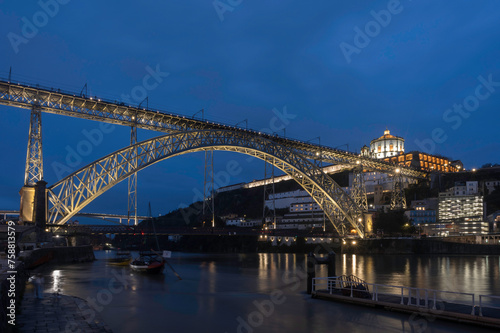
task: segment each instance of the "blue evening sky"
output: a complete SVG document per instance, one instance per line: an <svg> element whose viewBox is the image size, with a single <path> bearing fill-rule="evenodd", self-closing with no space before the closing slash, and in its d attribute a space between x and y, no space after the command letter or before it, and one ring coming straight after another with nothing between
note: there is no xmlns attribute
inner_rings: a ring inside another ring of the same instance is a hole
<svg viewBox="0 0 500 333"><path fill-rule="evenodd" d="M12 79L80 92L86 82L89 94L139 104L147 90L149 106L190 116L204 108L206 118L230 124L248 119L249 127L256 129L271 128L283 134L282 126L286 124L286 136L306 140L321 136L321 144L357 151L388 128L391 133L405 138L406 151L421 150L462 160L466 168L478 167L487 162L499 163L500 146L499 124L500 100L500 1L441 1L413 0L349 1L329 0L307 1L260 1L238 0L146 1L112 0L106 1L50 0L34 1L0 0L0 75L6 77L12 65ZM78 150L87 139L86 134L98 131L101 123L43 113L44 178L50 185L69 173L56 168L62 164L73 170L129 144L130 128L116 126L102 134L101 138L70 167L67 162L69 152ZM156 216L193 201L203 185L203 153L174 158L155 165L139 173L139 214L146 214L149 201ZM23 179L29 123L29 110L1 106L0 209L17 209ZM215 164L220 186L264 177L263 163L236 154L215 152ZM127 213L126 181L90 204L85 210L93 212ZM229 177L223 172L231 160L237 161L240 172ZM139 131L139 141L161 133ZM149 77L145 86L144 78L156 71L156 79ZM289 117L276 117L285 112Z"/></svg>

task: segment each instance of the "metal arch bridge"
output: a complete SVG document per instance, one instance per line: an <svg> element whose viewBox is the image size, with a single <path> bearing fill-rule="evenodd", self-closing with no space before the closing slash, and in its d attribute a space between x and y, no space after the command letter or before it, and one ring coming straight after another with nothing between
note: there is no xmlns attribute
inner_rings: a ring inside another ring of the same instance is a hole
<svg viewBox="0 0 500 333"><path fill-rule="evenodd" d="M41 112L46 112L87 119L170 133L171 134L127 147L91 164L49 188L47 193L51 206L49 210L49 223L64 223L95 198L111 187L145 167L159 161L176 155L197 151L223 150L244 153L261 159L281 169L299 183L323 209L340 235L345 235L348 222L363 237L361 208L335 182L311 161L316 160L389 173L399 173L399 177L424 178L428 175L419 170L388 163L328 147L245 129L239 127L213 123L208 121L129 106L119 103L40 87L0 80L0 104L28 109L32 109L25 184L33 186L38 180L43 180L43 168L41 146Z"/></svg>
<svg viewBox="0 0 500 333"><path fill-rule="evenodd" d="M101 219L107 221L119 220L121 225L121 220L129 218L129 215L115 214L92 213L81 212L81 211L74 215L76 216L85 217L97 219ZM0 217L4 216L3 217L4 221L8 216L19 216L20 214L19 210L0 210ZM143 216L138 216L136 217L140 220L145 220L150 218L151 217Z"/></svg>
<svg viewBox="0 0 500 333"><path fill-rule="evenodd" d="M231 130L235 132L258 135L294 150L299 154L309 159L321 160L326 163L337 164L345 164L353 166L362 165L365 169L389 173L393 173L396 168L400 169L401 175L406 177L424 179L429 175L425 172L414 168L401 166L366 157L329 147L260 132L230 125L226 125L195 118L125 105L116 101L112 101L94 98L69 92L25 84L15 83L0 79L0 105L4 105L28 109L36 108L44 112L105 122L161 132L169 133L208 129L223 130Z"/></svg>
<svg viewBox="0 0 500 333"><path fill-rule="evenodd" d="M104 192L133 174L159 161L184 154L199 151L216 150L236 152L253 156L275 166L287 174L306 190L321 207L339 234L344 235L347 231L346 222L352 226L360 236L364 237L363 219L361 211L347 193L316 165L296 152L275 142L254 134L225 130L196 130L165 135L138 143L120 150L92 163L46 189L49 203L49 215L48 222L54 224L64 224L75 214Z"/></svg>

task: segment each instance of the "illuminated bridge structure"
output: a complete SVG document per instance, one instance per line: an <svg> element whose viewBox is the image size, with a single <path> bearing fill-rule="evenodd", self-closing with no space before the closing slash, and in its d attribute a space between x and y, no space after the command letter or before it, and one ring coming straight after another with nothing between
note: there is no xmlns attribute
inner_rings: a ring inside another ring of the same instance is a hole
<svg viewBox="0 0 500 333"><path fill-rule="evenodd" d="M354 191L355 195L351 197L317 165L318 161L352 168L358 174L367 171L376 171L394 175L395 179L410 178L426 179L428 175L422 171L385 162L329 147L243 128L180 115L127 105L118 102L52 89L0 80L0 104L31 110L30 129L24 185L21 191L21 205L20 214L23 221L61 225L65 223L93 200L116 184L135 175L139 171L157 162L183 154L203 151L211 153L215 150L236 152L256 157L280 169L302 186L321 207L337 232L342 236L354 228L360 237L364 237L363 216L364 204L363 191ZM42 137L41 112L51 113L132 127L131 145L94 162L54 184L46 188L43 179ZM168 133L152 139L136 143L133 134L136 128ZM401 201L395 201L393 206L404 205Z"/></svg>
<svg viewBox="0 0 500 333"><path fill-rule="evenodd" d="M85 217L95 219L101 219L105 221L112 222L118 221L122 225L122 220L126 220L130 217L128 215L118 214L94 213L88 213L80 211L73 216L80 217ZM0 210L0 217L3 217L3 220L7 220L7 217L14 216L19 216L20 214L19 210ZM137 220L145 220L151 218L144 216L137 216Z"/></svg>

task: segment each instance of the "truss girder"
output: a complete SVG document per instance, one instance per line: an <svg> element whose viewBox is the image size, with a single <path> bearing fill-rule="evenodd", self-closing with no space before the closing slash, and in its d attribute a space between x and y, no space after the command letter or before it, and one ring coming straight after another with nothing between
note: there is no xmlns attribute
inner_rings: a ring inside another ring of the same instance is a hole
<svg viewBox="0 0 500 333"><path fill-rule="evenodd" d="M260 136L225 130L201 130L170 134L138 143L115 152L88 165L48 188L49 216L48 223L63 224L94 199L133 173L162 160L175 156L199 151L214 150L237 152L249 155L263 160L277 167L289 175L305 189L322 208L340 235L345 235L345 227L339 221L338 217L339 213L358 233L362 238L364 235L360 211L348 194L326 174L322 170L293 150L266 139Z"/></svg>
<svg viewBox="0 0 500 333"><path fill-rule="evenodd" d="M427 178L427 173L419 170L403 166L397 166L393 164L324 146L281 137L247 129L210 122L180 115L166 113L153 110L148 110L126 105L117 101L110 101L87 97L83 97L69 93L38 87L33 87L23 84L12 83L0 80L0 104L23 108L30 109L34 103L39 103L41 111L75 117L112 123L168 133L181 132L189 130L203 130L207 129L226 130L249 134L258 135L295 150L299 154L310 160L321 160L326 163L337 164L346 164L354 166L361 160L363 166L369 170L391 173L396 167L400 169L403 176L414 178Z"/></svg>
<svg viewBox="0 0 500 333"><path fill-rule="evenodd" d="M29 133L27 153L25 168L25 173L24 186L34 186L39 181L43 179L43 160L42 137L41 112L37 105L33 105L31 112Z"/></svg>
<svg viewBox="0 0 500 333"><path fill-rule="evenodd" d="M137 225L138 221L137 216L137 201L138 197L137 192L137 172L133 172L128 179L128 196L127 205L128 209L127 218L127 224L129 225L131 220L133 220L133 225ZM133 145L137 143L137 129L134 125L131 128L131 137L130 144ZM134 165L130 163L130 168L133 169Z"/></svg>
<svg viewBox="0 0 500 333"><path fill-rule="evenodd" d="M401 174L400 172L396 172L392 177L393 184L392 189L390 208L393 209L406 209L406 198L404 188L404 178Z"/></svg>
<svg viewBox="0 0 500 333"><path fill-rule="evenodd" d="M359 208L364 212L368 211L367 197L365 184L364 179L363 167L358 167L353 169L353 179L351 189L351 197Z"/></svg>

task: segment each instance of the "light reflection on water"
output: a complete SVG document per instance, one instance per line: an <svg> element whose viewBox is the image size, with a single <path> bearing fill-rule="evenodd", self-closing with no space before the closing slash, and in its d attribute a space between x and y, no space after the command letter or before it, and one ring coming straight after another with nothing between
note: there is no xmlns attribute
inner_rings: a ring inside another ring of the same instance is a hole
<svg viewBox="0 0 500 333"><path fill-rule="evenodd" d="M196 254L174 253L169 262L183 279L179 281L167 266L163 274L154 276L141 275L130 271L128 267L115 267L106 265L104 259L115 255L110 251L98 251L96 262L53 267L47 266L42 268L46 283L46 293L59 289L64 294L97 299L112 290L112 298L109 304L103 305L100 314L114 332L138 332L147 328L147 332L238 332L246 332L243 322L255 332L310 332L413 332L409 322L410 316L350 305L313 299L305 294L306 284L305 266L306 254ZM500 294L499 278L500 272L500 256L438 256L338 255L336 262L337 275L355 275L370 283L374 283L438 289L479 294ZM470 327L449 323L431 322L426 332L468 332ZM327 265L316 266L317 277L327 276ZM126 278L126 286L116 283L117 277ZM278 295L283 302L274 302L270 295ZM484 332L479 328L474 328L475 333Z"/></svg>

